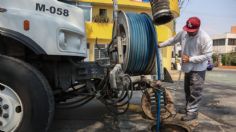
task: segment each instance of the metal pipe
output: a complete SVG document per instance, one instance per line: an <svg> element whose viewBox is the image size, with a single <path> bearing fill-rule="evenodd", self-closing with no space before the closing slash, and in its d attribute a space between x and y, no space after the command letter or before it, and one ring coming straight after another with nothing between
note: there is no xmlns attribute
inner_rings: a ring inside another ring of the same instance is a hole
<svg viewBox="0 0 236 132"><path fill-rule="evenodd" d="M116 33L119 37L119 32L118 19L118 0L113 0L113 18L115 26L117 29L116 28Z"/></svg>

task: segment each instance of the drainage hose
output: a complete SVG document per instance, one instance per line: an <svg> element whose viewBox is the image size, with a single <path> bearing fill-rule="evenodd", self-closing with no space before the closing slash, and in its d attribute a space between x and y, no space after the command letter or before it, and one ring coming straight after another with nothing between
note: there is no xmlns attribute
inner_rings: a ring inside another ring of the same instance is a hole
<svg viewBox="0 0 236 132"><path fill-rule="evenodd" d="M152 11L153 19L154 19L154 23L158 25L164 24L170 22L172 19L173 21L174 15L171 11L170 6L170 0L150 0L151 7Z"/></svg>
<svg viewBox="0 0 236 132"><path fill-rule="evenodd" d="M152 74L154 70L155 72L153 73L157 73L157 80L161 80L162 69L161 56L160 51L157 45L158 44L157 35L155 28L155 27L152 22L152 19L146 14L125 13L127 23L128 31L129 41L126 48L125 57L124 61L125 60L123 68L125 69L125 72L131 74L135 75Z"/></svg>

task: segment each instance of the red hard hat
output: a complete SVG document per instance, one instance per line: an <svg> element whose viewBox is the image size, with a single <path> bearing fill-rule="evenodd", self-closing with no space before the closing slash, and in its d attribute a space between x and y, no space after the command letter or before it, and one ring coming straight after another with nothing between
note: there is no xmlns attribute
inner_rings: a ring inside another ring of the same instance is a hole
<svg viewBox="0 0 236 132"><path fill-rule="evenodd" d="M201 22L199 18L197 17L192 17L188 19L185 26L183 28L184 31L191 32L196 32L199 28L201 24Z"/></svg>

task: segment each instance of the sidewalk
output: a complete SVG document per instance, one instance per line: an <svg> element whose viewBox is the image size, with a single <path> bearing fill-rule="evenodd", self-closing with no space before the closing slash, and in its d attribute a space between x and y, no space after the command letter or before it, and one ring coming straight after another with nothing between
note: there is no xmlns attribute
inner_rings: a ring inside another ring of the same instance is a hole
<svg viewBox="0 0 236 132"><path fill-rule="evenodd" d="M235 131L236 127L229 125L233 124L230 118L235 119L236 117L234 113L234 108L230 105L235 106L233 102L233 104L230 104L234 101L231 101L234 96L235 90L234 92L235 88L232 85L232 81L229 80L234 80L236 71L236 67L221 67L219 68L214 68L213 71L209 71L207 72L206 81L206 88L204 91L204 96L201 107L201 111L200 111L198 120L196 121L190 122L186 122L186 125L191 127L192 131L197 132L228 132ZM178 81L179 79L180 71L174 70L170 70L169 72L174 82L173 84L167 83L162 84L164 85L170 89L177 89L175 90L171 90L172 93L175 98L175 105L177 109L181 109L184 105L185 101L184 96L183 83L184 77L184 73L182 72L180 80L180 82ZM176 119L175 120L176 122L180 122L180 118L181 114L178 114ZM215 105L214 103L218 101L221 102L216 104ZM231 98L231 94L232 92L232 96ZM214 104L213 108L212 104ZM214 82L211 81L214 80ZM223 81L225 82L220 82Z"/></svg>
<svg viewBox="0 0 236 132"><path fill-rule="evenodd" d="M184 80L184 72L178 70L168 70L168 72L169 72L171 77L173 80L174 81ZM223 66L219 67L214 67L212 71L231 71L236 71L236 66ZM211 72L211 71L207 71L207 72ZM181 76L180 73L180 71L181 72Z"/></svg>
<svg viewBox="0 0 236 132"><path fill-rule="evenodd" d="M221 66L216 68L223 69L235 69L236 71L236 66Z"/></svg>

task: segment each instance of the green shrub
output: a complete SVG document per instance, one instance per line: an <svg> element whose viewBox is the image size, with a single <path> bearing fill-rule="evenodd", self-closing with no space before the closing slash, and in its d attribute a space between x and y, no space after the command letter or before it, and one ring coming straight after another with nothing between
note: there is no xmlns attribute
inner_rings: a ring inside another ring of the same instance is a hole
<svg viewBox="0 0 236 132"><path fill-rule="evenodd" d="M230 56L230 65L235 66L236 66L236 53L231 53Z"/></svg>
<svg viewBox="0 0 236 132"><path fill-rule="evenodd" d="M225 65L226 65L226 55L224 53L222 56L222 64Z"/></svg>
<svg viewBox="0 0 236 132"><path fill-rule="evenodd" d="M213 63L216 63L217 61L217 57L218 59L217 54L213 54L212 57Z"/></svg>
<svg viewBox="0 0 236 132"><path fill-rule="evenodd" d="M236 66L236 56L234 56L231 60L231 64L232 66Z"/></svg>
<svg viewBox="0 0 236 132"><path fill-rule="evenodd" d="M236 53L230 53L226 54L223 54L222 57L222 64L225 65L229 65L236 66Z"/></svg>

